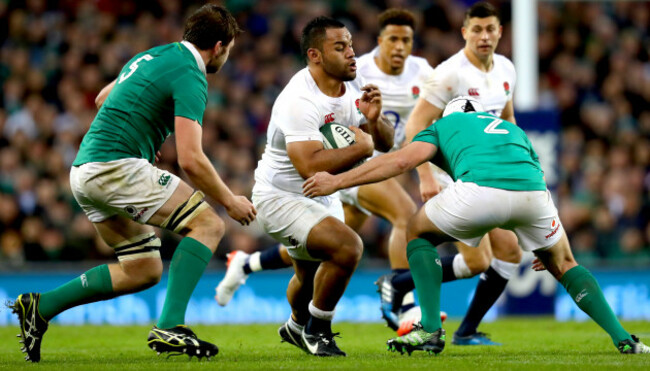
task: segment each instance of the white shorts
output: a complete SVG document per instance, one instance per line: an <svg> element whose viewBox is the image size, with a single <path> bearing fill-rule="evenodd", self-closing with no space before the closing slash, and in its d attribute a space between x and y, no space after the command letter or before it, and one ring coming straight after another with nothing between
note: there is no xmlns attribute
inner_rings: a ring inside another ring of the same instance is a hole
<svg viewBox="0 0 650 371"><path fill-rule="evenodd" d="M263 230L282 244L287 246L289 255L293 258L298 260L321 261L310 255L306 246L308 236L313 227L320 223L324 218L332 216L344 223L344 215L341 201L335 197L320 197L311 199L299 194L277 191L262 194L253 192L252 201L257 211L257 220Z"/></svg>
<svg viewBox="0 0 650 371"><path fill-rule="evenodd" d="M169 199L180 183L180 179L173 174L157 168L144 159L129 158L106 162L97 162L87 163L77 167L73 166L70 172L70 184L73 195L92 223L101 222L117 214L121 215L143 224Z"/></svg>
<svg viewBox="0 0 650 371"><path fill-rule="evenodd" d="M358 198L359 185L354 187L348 188L340 190L333 195L341 200L342 204L343 203L354 206L356 208L366 215L370 216L372 213L360 205Z"/></svg>
<svg viewBox="0 0 650 371"><path fill-rule="evenodd" d="M477 246L482 237L492 229L497 228L511 230L517 235L521 248L526 251L533 251L550 247L558 242L564 231L559 219L557 210L548 191L512 191L480 186L474 183L465 183L459 180L446 187L441 193L434 197L425 204L425 212L429 219L442 231L454 238L470 246Z"/></svg>

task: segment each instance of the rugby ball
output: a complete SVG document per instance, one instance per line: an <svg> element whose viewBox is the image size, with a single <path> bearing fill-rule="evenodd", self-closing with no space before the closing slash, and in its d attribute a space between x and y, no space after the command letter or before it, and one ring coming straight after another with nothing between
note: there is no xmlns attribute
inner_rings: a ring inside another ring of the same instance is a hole
<svg viewBox="0 0 650 371"><path fill-rule="evenodd" d="M328 123L319 128L323 138L324 149L334 149L346 147L351 145L355 143L355 134L348 127L335 123Z"/></svg>

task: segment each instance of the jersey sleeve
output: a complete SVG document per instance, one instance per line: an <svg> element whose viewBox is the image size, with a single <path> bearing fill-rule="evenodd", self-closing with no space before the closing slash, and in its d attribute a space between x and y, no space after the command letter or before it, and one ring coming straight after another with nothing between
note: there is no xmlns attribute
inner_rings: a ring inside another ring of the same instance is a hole
<svg viewBox="0 0 650 371"><path fill-rule="evenodd" d="M439 138L437 128L435 123L418 133L413 139L413 141L419 141L429 143L439 147Z"/></svg>
<svg viewBox="0 0 650 371"><path fill-rule="evenodd" d="M453 98L454 88L457 84L457 77L452 69L448 69L443 66L439 66L430 73L428 78L425 81L423 89L422 96L426 101L439 108L444 109L447 103Z"/></svg>
<svg viewBox="0 0 650 371"><path fill-rule="evenodd" d="M323 140L319 130L319 117L317 107L303 96L290 102L285 100L280 108L280 114L277 122L284 134L286 143L304 141Z"/></svg>
<svg viewBox="0 0 650 371"><path fill-rule="evenodd" d="M184 117L191 120L195 120L201 125L207 102L207 80L201 75L197 73L186 73L181 75L172 81L171 85L174 108L174 115Z"/></svg>

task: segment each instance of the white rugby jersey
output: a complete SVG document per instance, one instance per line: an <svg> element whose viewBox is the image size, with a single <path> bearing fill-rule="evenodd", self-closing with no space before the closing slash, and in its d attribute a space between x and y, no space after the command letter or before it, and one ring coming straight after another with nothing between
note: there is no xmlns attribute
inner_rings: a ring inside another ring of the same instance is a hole
<svg viewBox="0 0 650 371"><path fill-rule="evenodd" d="M513 63L503 55L493 54L493 68L488 72L481 71L470 62L462 49L457 53L443 62L435 68L431 78L427 80L422 93L423 98L438 108L443 109L450 100L458 96L469 95L480 101L488 112L499 117L507 102L512 99L516 80L516 73Z"/></svg>
<svg viewBox="0 0 650 371"><path fill-rule="evenodd" d="M267 143L261 159L255 172L255 182L253 193L280 190L293 193L302 194L303 179L293 165L286 151L286 143L317 140L322 142L322 136L318 128L327 123L336 123L346 126L359 126L367 121L358 108L358 101L362 94L360 89L363 85L362 79L358 77L352 81L345 82L345 94L340 97L330 97L321 92L308 69L304 68L294 75L273 104L270 122L267 131Z"/></svg>
<svg viewBox="0 0 650 371"><path fill-rule="evenodd" d="M424 58L413 56L408 56L405 61L404 69L400 75L389 75L380 70L374 60L378 52L378 46L372 51L359 57L357 61L358 73L365 82L377 85L382 95L382 111L391 122L395 129L393 150L401 147L405 139L405 126L410 114L416 103L425 82L431 76L433 69Z"/></svg>

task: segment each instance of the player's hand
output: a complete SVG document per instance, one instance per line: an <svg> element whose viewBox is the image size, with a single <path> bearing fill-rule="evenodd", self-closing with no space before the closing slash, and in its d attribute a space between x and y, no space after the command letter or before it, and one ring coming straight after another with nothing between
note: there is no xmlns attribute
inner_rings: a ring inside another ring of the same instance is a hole
<svg viewBox="0 0 650 371"><path fill-rule="evenodd" d="M239 195L235 195L230 202L226 205L224 205L229 216L238 222L243 225L249 225L255 219L257 212L255 208L251 202L244 196Z"/></svg>
<svg viewBox="0 0 650 371"><path fill-rule="evenodd" d="M539 258L535 258L532 262L531 264L531 268L536 271L542 271L546 270L546 268Z"/></svg>
<svg viewBox="0 0 650 371"><path fill-rule="evenodd" d="M161 152L159 151L157 151L155 155L155 163L156 163L160 162L161 156Z"/></svg>
<svg viewBox="0 0 650 371"><path fill-rule="evenodd" d="M382 98L381 93L377 86L373 84L367 84L361 88L362 93L363 92L359 102L359 109L368 121L374 122L378 120L381 114L382 106Z"/></svg>
<svg viewBox="0 0 650 371"><path fill-rule="evenodd" d="M365 149L364 153L368 156L372 156L374 149L374 142L372 136L359 128L354 126L350 126L349 128L355 135L355 139L356 145L360 145Z"/></svg>
<svg viewBox="0 0 650 371"><path fill-rule="evenodd" d="M338 190L335 180L335 176L330 174L326 172L319 172L314 175L306 180L303 184L303 194L310 198L329 195L333 193Z"/></svg>
<svg viewBox="0 0 650 371"><path fill-rule="evenodd" d="M421 197L423 202L426 202L441 192L442 188L441 184L434 178L430 178L432 179L426 180L421 179L420 184L420 191Z"/></svg>

